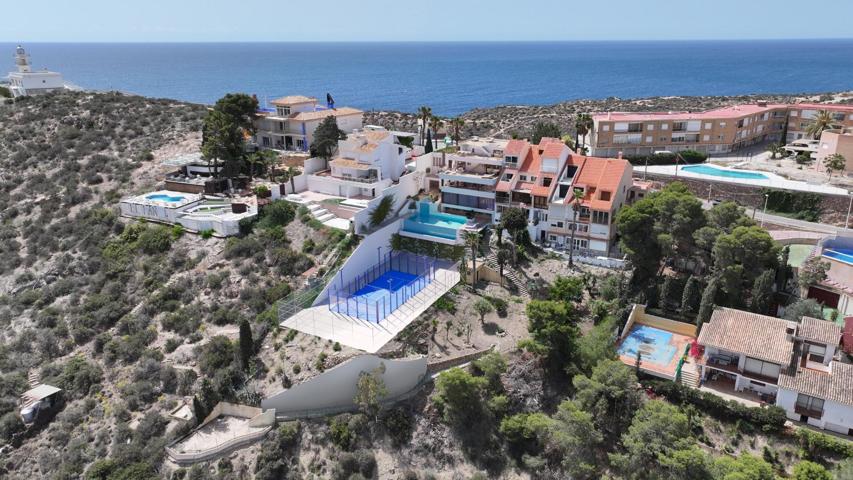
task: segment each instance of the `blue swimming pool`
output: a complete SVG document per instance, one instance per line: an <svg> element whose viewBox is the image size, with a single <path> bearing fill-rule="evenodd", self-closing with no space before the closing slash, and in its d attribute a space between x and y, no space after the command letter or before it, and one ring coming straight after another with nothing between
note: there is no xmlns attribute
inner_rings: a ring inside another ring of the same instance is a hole
<svg viewBox="0 0 853 480"><path fill-rule="evenodd" d="M179 195L157 194L151 194L144 197L149 200L162 201L172 203L176 203L184 200L186 197Z"/></svg>
<svg viewBox="0 0 853 480"><path fill-rule="evenodd" d="M418 212L404 221L403 226L403 230L414 233L454 240L458 239L458 230L465 226L467 222L467 218L462 216L438 212L433 204L426 202L422 202L418 204Z"/></svg>
<svg viewBox="0 0 853 480"><path fill-rule="evenodd" d="M765 180L769 178L761 173L749 171L741 171L722 169L707 165L693 165L681 167L682 171L704 175L728 178L744 179Z"/></svg>
<svg viewBox="0 0 853 480"><path fill-rule="evenodd" d="M823 250L822 256L837 260L848 264L853 265L853 248L832 248L830 247Z"/></svg>
<svg viewBox="0 0 853 480"><path fill-rule="evenodd" d="M619 355L627 356L632 358L636 357L638 350L641 354L642 362L649 362L667 366L672 360L676 352L677 348L671 344L672 333L645 325L639 325L633 327L629 334L622 342L618 350Z"/></svg>

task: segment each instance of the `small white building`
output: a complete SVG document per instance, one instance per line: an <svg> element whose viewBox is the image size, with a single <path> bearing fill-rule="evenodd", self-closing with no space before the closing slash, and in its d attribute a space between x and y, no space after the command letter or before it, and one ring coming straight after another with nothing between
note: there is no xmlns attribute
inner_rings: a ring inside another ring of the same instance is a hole
<svg viewBox="0 0 853 480"><path fill-rule="evenodd" d="M13 97L38 95L65 89L66 85L61 74L47 70L33 71L29 61L29 56L21 45L17 45L15 56L15 62L17 70L9 73L8 77L10 84L9 88Z"/></svg>

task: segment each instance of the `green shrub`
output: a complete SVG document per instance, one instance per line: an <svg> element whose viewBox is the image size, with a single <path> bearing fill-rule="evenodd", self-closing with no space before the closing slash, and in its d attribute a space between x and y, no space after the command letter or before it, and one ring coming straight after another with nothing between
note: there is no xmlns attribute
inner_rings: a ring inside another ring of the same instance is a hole
<svg viewBox="0 0 853 480"><path fill-rule="evenodd" d="M258 225L264 228L268 228L287 225L295 218L296 212L294 204L290 202L280 200L269 203L261 211L261 218Z"/></svg>
<svg viewBox="0 0 853 480"><path fill-rule="evenodd" d="M140 234L137 241L138 248L145 253L150 254L162 253L169 250L173 238L170 229L164 226L157 226L155 227L149 227L143 230Z"/></svg>
<svg viewBox="0 0 853 480"><path fill-rule="evenodd" d="M212 229L205 229L200 232L200 236L204 239L208 239L212 238L214 234L214 230Z"/></svg>
<svg viewBox="0 0 853 480"><path fill-rule="evenodd" d="M625 158L633 165L637 165L641 166L646 164L651 165L672 165L676 163L676 153L668 153L666 154L640 155L626 156ZM685 162L689 164L703 163L709 157L705 153L692 150L685 150L678 152L681 156L679 163Z"/></svg>
<svg viewBox="0 0 853 480"><path fill-rule="evenodd" d="M819 432L815 432L805 428L797 428L796 435L805 457L809 459L817 459L819 455L830 454L841 456L843 458L853 458L853 442L845 440Z"/></svg>

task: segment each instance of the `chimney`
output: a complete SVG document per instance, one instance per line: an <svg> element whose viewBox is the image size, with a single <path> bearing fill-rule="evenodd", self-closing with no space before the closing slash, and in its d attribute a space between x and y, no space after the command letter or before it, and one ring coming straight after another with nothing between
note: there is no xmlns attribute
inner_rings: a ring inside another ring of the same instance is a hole
<svg viewBox="0 0 853 480"><path fill-rule="evenodd" d="M617 154L617 159L623 159L623 152L621 151L620 150Z"/></svg>

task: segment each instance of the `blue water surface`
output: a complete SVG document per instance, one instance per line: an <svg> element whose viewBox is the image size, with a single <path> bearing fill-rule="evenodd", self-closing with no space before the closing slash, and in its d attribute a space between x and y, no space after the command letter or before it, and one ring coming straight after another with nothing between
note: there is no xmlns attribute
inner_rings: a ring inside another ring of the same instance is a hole
<svg viewBox="0 0 853 480"><path fill-rule="evenodd" d="M37 43L26 45L35 67L61 71L67 80L85 88L101 90L112 89L154 97L165 97L210 104L227 92L255 93L263 101L287 94L305 94L324 99L327 92L332 93L338 106L415 111L419 105L430 105L438 115L457 115L473 108L512 104L550 104L569 99L618 97L625 98L666 95L733 95L755 93L823 92L853 89L853 40L831 40L595 42L381 43L185 43L116 44L96 43L70 44ZM6 58L5 68L11 71L14 44L0 42L0 59Z"/></svg>
<svg viewBox="0 0 853 480"><path fill-rule="evenodd" d="M769 177L765 175L757 172L745 171L725 170L706 165L683 166L680 170L704 175L729 178L746 179L765 180Z"/></svg>

